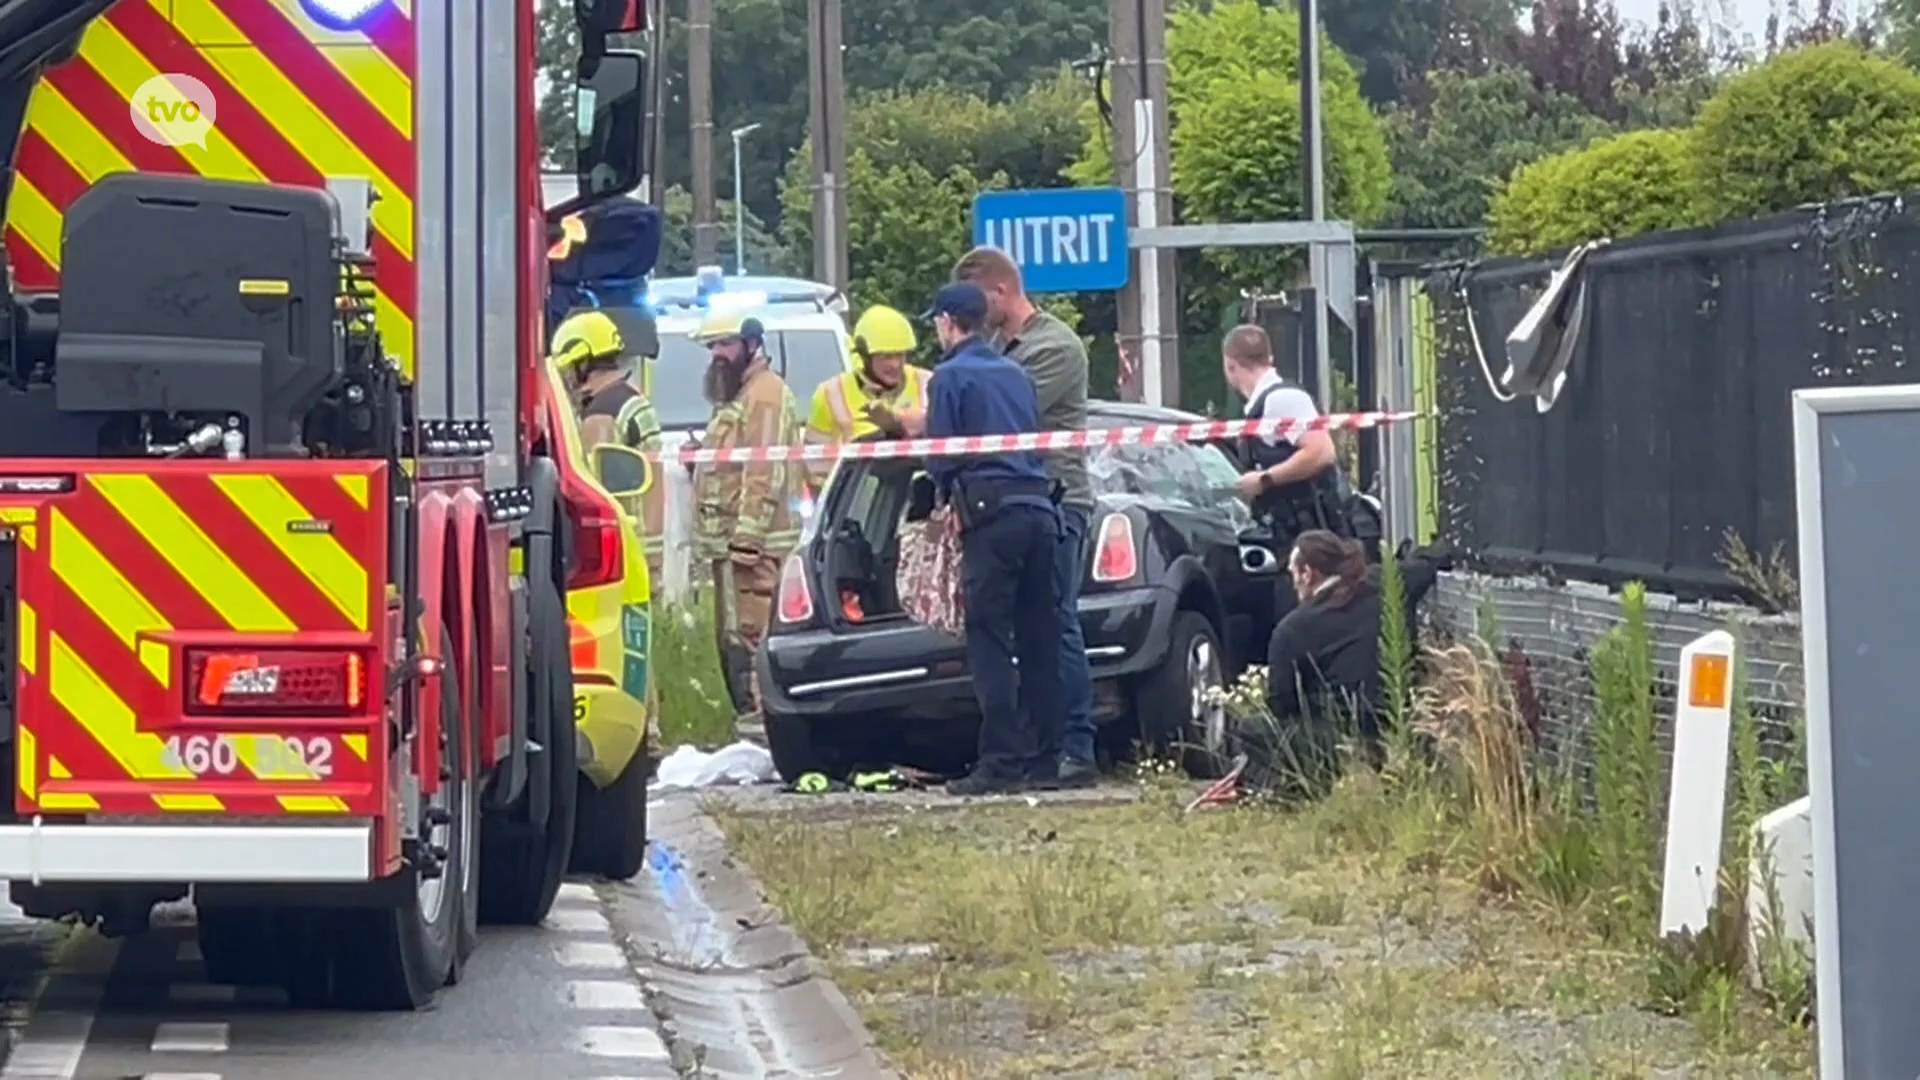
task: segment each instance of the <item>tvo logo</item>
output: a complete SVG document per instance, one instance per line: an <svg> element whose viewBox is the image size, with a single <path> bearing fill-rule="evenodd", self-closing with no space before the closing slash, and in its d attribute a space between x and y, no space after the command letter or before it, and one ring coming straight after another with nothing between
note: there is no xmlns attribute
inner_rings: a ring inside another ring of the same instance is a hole
<svg viewBox="0 0 1920 1080"><path fill-rule="evenodd" d="M191 76L178 73L163 73L147 80L134 92L129 104L130 120L142 136L157 144L177 147L192 145L205 149L207 139L217 120L217 104L214 96L206 84Z"/></svg>

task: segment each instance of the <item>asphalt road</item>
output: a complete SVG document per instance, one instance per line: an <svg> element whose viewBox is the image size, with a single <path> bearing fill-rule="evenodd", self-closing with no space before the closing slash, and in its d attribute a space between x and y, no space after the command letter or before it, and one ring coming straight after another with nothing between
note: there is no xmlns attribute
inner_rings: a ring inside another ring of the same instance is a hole
<svg viewBox="0 0 1920 1080"><path fill-rule="evenodd" d="M0 1072L0 1080L336 1080L342 1076L373 1080L657 1080L676 1076L656 1018L647 1005L636 973L615 936L603 897L587 884L569 884L544 927L487 931L460 985L443 990L435 1008L417 1013L366 1014L292 1011L277 992L207 984L187 908L167 908L168 924L124 942L76 933L65 941L29 1019Z"/></svg>
<svg viewBox="0 0 1920 1080"><path fill-rule="evenodd" d="M124 941L29 920L0 902L0 1001L11 1035L0 1080L658 1080L682 1076L724 1080L833 1077L837 1080L899 1080L875 1058L865 1026L797 939L765 905L751 873L728 856L723 838L692 796L674 793L650 805L650 865L630 883L569 883L541 928L486 928L459 985L442 990L433 1008L410 1014L294 1011L278 991L208 984L187 904L161 907L150 932Z"/></svg>

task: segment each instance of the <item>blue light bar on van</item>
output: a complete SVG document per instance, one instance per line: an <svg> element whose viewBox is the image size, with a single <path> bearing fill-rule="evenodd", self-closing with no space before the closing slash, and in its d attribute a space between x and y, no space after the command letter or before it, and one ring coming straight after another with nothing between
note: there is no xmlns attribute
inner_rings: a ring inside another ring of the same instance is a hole
<svg viewBox="0 0 1920 1080"><path fill-rule="evenodd" d="M349 30L357 28L369 20L371 16L390 6L391 0L303 0L303 6L315 20L330 28L338 30Z"/></svg>

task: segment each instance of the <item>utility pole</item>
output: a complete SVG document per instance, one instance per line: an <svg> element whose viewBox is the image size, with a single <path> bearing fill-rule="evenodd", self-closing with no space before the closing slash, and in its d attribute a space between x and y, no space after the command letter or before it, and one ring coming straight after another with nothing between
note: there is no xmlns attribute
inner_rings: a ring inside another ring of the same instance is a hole
<svg viewBox="0 0 1920 1080"><path fill-rule="evenodd" d="M712 42L713 0L689 0L689 79L693 214L693 250L695 267L717 265L719 245L716 212L713 134Z"/></svg>
<svg viewBox="0 0 1920 1080"><path fill-rule="evenodd" d="M847 149L844 135L845 85L841 0L808 0L809 120L813 160L813 235L815 279L844 291L849 285L849 271L846 231L847 209L845 186Z"/></svg>
<svg viewBox="0 0 1920 1080"><path fill-rule="evenodd" d="M1165 0L1109 0L1110 78L1114 125L1113 151L1117 183L1130 194L1129 227L1146 229L1172 225ZM1136 248L1130 285L1119 298L1120 344L1137 357L1137 385L1126 388L1128 396L1152 404L1179 405L1179 318L1176 252L1162 248Z"/></svg>
<svg viewBox="0 0 1920 1080"><path fill-rule="evenodd" d="M664 45L668 38L667 26L671 5L668 0L656 0L650 24L651 46L646 52L652 59L650 106L651 158L648 169L648 192L650 204L665 213L667 185L665 170L667 157L667 100L669 62Z"/></svg>
<svg viewBox="0 0 1920 1080"><path fill-rule="evenodd" d="M1320 223L1326 220L1320 91L1321 87L1317 0L1298 0L1301 44L1300 85L1302 132L1302 207L1311 222ZM1313 337L1315 388L1323 411L1331 411L1331 364L1327 296L1329 273L1326 246L1317 243L1308 245L1311 304L1311 324Z"/></svg>

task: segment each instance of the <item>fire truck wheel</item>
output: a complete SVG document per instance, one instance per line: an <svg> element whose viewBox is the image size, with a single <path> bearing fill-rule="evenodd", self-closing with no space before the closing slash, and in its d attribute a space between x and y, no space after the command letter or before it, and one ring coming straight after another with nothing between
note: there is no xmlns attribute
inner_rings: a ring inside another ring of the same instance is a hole
<svg viewBox="0 0 1920 1080"><path fill-rule="evenodd" d="M580 798L574 864L577 869L615 880L630 880L645 864L647 845L647 810L650 763L641 749L613 785L601 790L583 776L579 780Z"/></svg>
<svg viewBox="0 0 1920 1080"><path fill-rule="evenodd" d="M565 607L557 581L536 573L529 582L528 620L531 637L528 654L544 659L527 673L531 729L547 732L540 752L532 757L531 767L549 769L552 797L545 827L536 829L527 818L528 798L524 794L513 807L488 817L483 826L479 916L484 923L538 925L554 902L571 858L578 805L577 750L572 731L573 686ZM530 568L550 565L531 545L526 563Z"/></svg>
<svg viewBox="0 0 1920 1080"><path fill-rule="evenodd" d="M254 986L270 985L277 980L279 973L276 939L271 913L257 908L215 906L196 908L197 936L208 982L221 985Z"/></svg>
<svg viewBox="0 0 1920 1080"><path fill-rule="evenodd" d="M453 767L469 750L463 719L461 664L443 670L441 682L441 783L439 795L428 801L427 814L440 813L443 823L429 828L427 840L444 854L437 875L418 877L415 888L395 907L342 912L348 920L365 920L365 934L335 934L327 944L334 969L333 1003L346 1008L376 1010L421 1009L456 976L464 905L473 899L462 886L469 880L466 862L473 857L475 786L469 770ZM445 624L441 624L442 640L448 640Z"/></svg>

